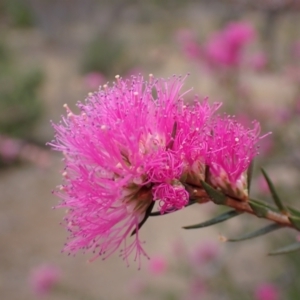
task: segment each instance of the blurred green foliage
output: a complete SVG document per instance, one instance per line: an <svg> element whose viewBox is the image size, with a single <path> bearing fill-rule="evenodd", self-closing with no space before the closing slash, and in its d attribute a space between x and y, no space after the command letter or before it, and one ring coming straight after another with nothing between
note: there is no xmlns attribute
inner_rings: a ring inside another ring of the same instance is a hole
<svg viewBox="0 0 300 300"><path fill-rule="evenodd" d="M17 67L9 56L9 51L2 42L0 45L0 133L3 134L19 137L27 137L30 135L32 127L36 122L42 111L42 106L39 98L38 97L38 90L43 80L43 73L39 70L33 69L24 71Z"/></svg>
<svg viewBox="0 0 300 300"><path fill-rule="evenodd" d="M29 27L33 25L34 23L34 16L32 11L29 5L26 1L14 0L4 0L0 1L0 15L4 15L13 26L24 27Z"/></svg>
<svg viewBox="0 0 300 300"><path fill-rule="evenodd" d="M125 74L134 66L134 62L127 52L125 47L125 43L112 34L104 33L96 36L87 46L84 55L81 69L84 73L95 72L99 72L105 76L109 79L113 77L118 74Z"/></svg>

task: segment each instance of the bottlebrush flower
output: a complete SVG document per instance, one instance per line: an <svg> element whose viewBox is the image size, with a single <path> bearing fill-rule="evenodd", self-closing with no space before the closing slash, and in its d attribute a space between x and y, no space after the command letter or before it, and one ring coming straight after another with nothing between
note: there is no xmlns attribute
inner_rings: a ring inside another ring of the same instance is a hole
<svg viewBox="0 0 300 300"><path fill-rule="evenodd" d="M213 186L221 190L228 195L243 200L247 200L248 196L247 177L247 171L252 160L258 153L257 143L263 137L259 137L260 131L260 126L258 122L254 121L252 130L244 127L233 118L229 116L223 117L225 118L217 117L214 121L209 142L209 147L210 151L206 162L209 168L208 179Z"/></svg>
<svg viewBox="0 0 300 300"><path fill-rule="evenodd" d="M140 263L141 254L147 256L139 236L139 227L143 224L156 201L160 203L161 213L182 208L187 204L189 197L180 180L188 177L190 166L199 168L199 161L204 161L208 128L206 122L220 105L209 106L207 101L189 106L184 104L180 90L185 79L174 77L168 80L157 80L150 76L149 82L145 82L141 76L122 81L117 75L117 81L112 87L104 86L100 91L89 95L84 103L77 103L81 113L77 116L66 106L68 114L61 123L52 125L56 131L56 140L50 144L55 150L63 152L65 165L63 185L55 192L63 201L57 206L69 209L63 223L71 234L64 250L74 253L81 249L95 252L95 258L101 256L105 259L121 247L121 256L127 261L132 252ZM126 239L133 231L135 234L135 239L128 244Z"/></svg>

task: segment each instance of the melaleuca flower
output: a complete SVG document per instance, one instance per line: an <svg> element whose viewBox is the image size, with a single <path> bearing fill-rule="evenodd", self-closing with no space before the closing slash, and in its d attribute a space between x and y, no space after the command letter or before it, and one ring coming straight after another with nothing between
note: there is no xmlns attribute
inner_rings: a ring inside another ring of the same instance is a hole
<svg viewBox="0 0 300 300"><path fill-rule="evenodd" d="M211 119L216 110L221 106L221 103L214 103L213 105L209 105L207 98L200 102L197 98L191 105L184 105L184 109L183 114L178 123L176 138L174 142L173 149L177 151L179 157L184 163L185 170L184 171L182 181L195 186L201 186L200 182L205 179L205 171L206 167L205 162L208 151L208 140L210 132L210 127Z"/></svg>
<svg viewBox="0 0 300 300"><path fill-rule="evenodd" d="M65 165L64 182L55 193L63 200L58 206L68 208L64 223L70 234L65 250L73 253L81 249L93 251L96 257L101 256L105 259L118 249L121 249L121 255L126 261L132 252L140 263L140 256L146 254L139 236L139 228L146 220L156 201L158 201L161 213L182 208L188 203L189 196L180 180L189 172L189 166L200 165L193 160L204 162L206 147L206 121L217 107L212 108L206 103L189 106L184 104L180 91L184 79L174 77L168 80L157 80L150 76L150 80L146 83L141 76L124 81L118 77L112 87L105 86L97 92L90 94L84 103L77 103L80 112L77 116L66 106L68 113L60 124L53 125L56 131L56 141L50 143L54 149L63 152ZM135 238L129 244L126 237L135 232Z"/></svg>
<svg viewBox="0 0 300 300"><path fill-rule="evenodd" d="M239 123L233 118L226 116L224 118L218 117L215 119L211 126L211 132L208 144L210 150L207 156L206 162L209 169L207 180L215 187L221 190L226 194L241 200L248 200L247 171L253 158L258 154L258 148L257 143L262 137L259 136L260 132L260 124L254 120L252 129L246 128Z"/></svg>
<svg viewBox="0 0 300 300"><path fill-rule="evenodd" d="M155 156L150 158L149 162L145 166L145 170L147 175L148 181L154 186L152 187L153 199L155 201L159 201L159 205L161 213L169 212L173 210L177 210L183 208L188 203L189 199L189 195L186 191L184 187L179 180L182 175L184 167L183 161L179 157L177 153L175 153L171 150L158 151Z"/></svg>

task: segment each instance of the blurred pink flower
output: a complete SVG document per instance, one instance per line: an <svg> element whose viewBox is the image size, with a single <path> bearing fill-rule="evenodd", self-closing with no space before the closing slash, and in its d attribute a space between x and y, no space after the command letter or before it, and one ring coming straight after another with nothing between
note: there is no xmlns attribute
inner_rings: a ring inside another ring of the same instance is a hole
<svg viewBox="0 0 300 300"><path fill-rule="evenodd" d="M258 180L257 181L259 192L262 194L268 194L270 192L268 186L268 185L264 177L263 176L259 176Z"/></svg>
<svg viewBox="0 0 300 300"><path fill-rule="evenodd" d="M187 295L182 299L187 300L198 300L202 298L207 289L207 287L204 281L200 278L193 278L191 282L189 284L189 289Z"/></svg>
<svg viewBox="0 0 300 300"><path fill-rule="evenodd" d="M291 52L293 57L297 59L300 59L300 40L296 41L295 41L292 46Z"/></svg>
<svg viewBox="0 0 300 300"><path fill-rule="evenodd" d="M293 113L289 107L285 107L287 108L281 108L276 110L275 115L276 122L283 124L284 123L288 122L291 118Z"/></svg>
<svg viewBox="0 0 300 300"><path fill-rule="evenodd" d="M98 72L89 72L91 73L87 73L84 77L84 81L86 86L89 90L94 90L98 89L100 85L104 84L106 80L104 75Z"/></svg>
<svg viewBox="0 0 300 300"><path fill-rule="evenodd" d="M61 277L61 271L57 266L49 264L42 264L32 269L29 276L29 282L32 292L38 296L42 297L48 295L55 286L60 281Z"/></svg>
<svg viewBox="0 0 300 300"><path fill-rule="evenodd" d="M298 84L300 83L300 67L296 65L287 65L284 71L285 76L290 80Z"/></svg>
<svg viewBox="0 0 300 300"><path fill-rule="evenodd" d="M300 113L300 96L297 100L296 98L295 105L295 109L298 114Z"/></svg>
<svg viewBox="0 0 300 300"><path fill-rule="evenodd" d="M201 59L202 51L201 47L197 41L195 34L191 31L187 29L182 29L177 32L177 40L181 46L183 53L190 59L197 60Z"/></svg>
<svg viewBox="0 0 300 300"><path fill-rule="evenodd" d="M148 267L149 272L155 275L160 275L166 272L168 265L168 263L165 257L161 256L155 256L150 259Z"/></svg>
<svg viewBox="0 0 300 300"><path fill-rule="evenodd" d="M249 62L251 68L256 71L262 71L266 68L268 63L268 59L265 53L261 52L259 52L250 57Z"/></svg>
<svg viewBox="0 0 300 300"><path fill-rule="evenodd" d="M9 162L13 161L17 159L23 144L21 140L9 137L4 135L0 135L0 158L6 162Z"/></svg>
<svg viewBox="0 0 300 300"><path fill-rule="evenodd" d="M220 252L220 248L218 243L217 242L208 240L209 241L204 241L199 244L199 245L195 247L191 253L190 257L192 265L195 266L200 267L204 264L208 262L210 262L214 260L219 256Z"/></svg>
<svg viewBox="0 0 300 300"><path fill-rule="evenodd" d="M243 56L243 52L245 45L249 43L255 36L255 31L251 24L244 22L231 22L223 29L215 33L209 38L204 47L205 56L209 64L214 67L236 67L240 65L242 61Z"/></svg>
<svg viewBox="0 0 300 300"><path fill-rule="evenodd" d="M275 146L274 141L270 136L268 139L264 139L260 140L259 145L260 152L261 156L265 156L270 155L272 151L273 151Z"/></svg>
<svg viewBox="0 0 300 300"><path fill-rule="evenodd" d="M140 278L134 278L134 279L130 281L128 285L127 285L129 293L130 293L135 296L141 296L144 291L145 291L146 287L146 283Z"/></svg>
<svg viewBox="0 0 300 300"><path fill-rule="evenodd" d="M267 283L263 283L256 287L255 292L255 300L279 300L280 298L279 291L277 287L275 285Z"/></svg>
<svg viewBox="0 0 300 300"><path fill-rule="evenodd" d="M37 165L43 168L49 166L50 162L49 155L48 151L40 147L23 140L18 139L3 135L0 134L0 158L3 162L7 163L11 163L15 161L21 160L28 161Z"/></svg>

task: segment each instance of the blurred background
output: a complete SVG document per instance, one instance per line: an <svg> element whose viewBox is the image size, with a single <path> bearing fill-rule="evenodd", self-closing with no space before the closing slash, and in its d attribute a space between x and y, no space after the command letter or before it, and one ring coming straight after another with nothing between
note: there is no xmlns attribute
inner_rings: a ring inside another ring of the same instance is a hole
<svg viewBox="0 0 300 300"><path fill-rule="evenodd" d="M64 112L63 104L67 103L76 111L76 102L84 100L88 92L97 90L98 86L114 80L114 76L118 74L124 78L141 72L145 76L152 72L157 78L190 73L184 89L194 88L188 95L192 100L194 94L224 103L223 110L236 116L245 126L255 119L261 121L263 134L272 130L272 135L264 139L256 164L251 194L256 198L270 200L269 192L259 170L260 165L265 168L278 188L279 194L291 205L299 209L300 175L299 129L300 119L300 0L294 0L164 0L22 0L0 0L0 243L0 298L12 300L45 299L63 300L74 299L175 299L256 299L261 300L300 299L300 257L298 253L280 257L267 257L268 251L300 239L295 231L285 229L265 237L237 244L222 243L218 238L219 234L234 237L267 224L265 221L246 216L236 218L211 228L186 231L181 226L199 223L225 210L209 204L194 206L167 216L151 218L141 231L151 261L144 260L141 271L133 262L128 269L125 263L115 255L106 261L97 260L88 264L89 255L71 257L60 253L67 235L60 225L64 212L51 209L59 201L50 193L61 180L61 156L44 145L54 137L50 121L58 122Z"/></svg>

